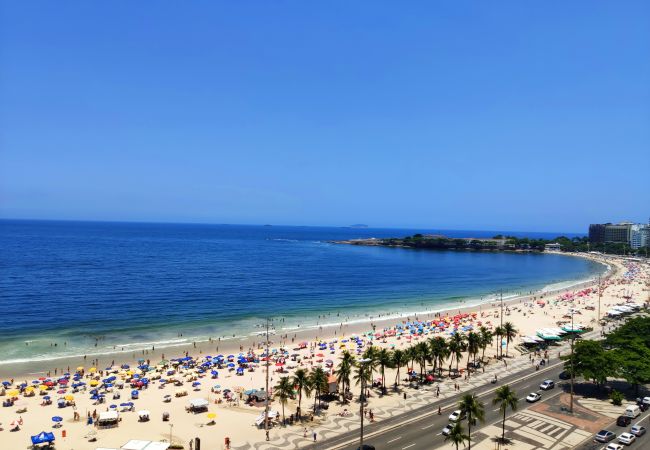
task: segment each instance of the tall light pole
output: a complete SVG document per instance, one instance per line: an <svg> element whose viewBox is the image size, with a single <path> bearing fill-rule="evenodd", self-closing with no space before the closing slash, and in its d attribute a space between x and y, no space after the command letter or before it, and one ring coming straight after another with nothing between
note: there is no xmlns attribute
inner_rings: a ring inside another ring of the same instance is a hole
<svg viewBox="0 0 650 450"><path fill-rule="evenodd" d="M266 340L265 344L266 348L266 379L265 406L265 415L264 419L265 429L265 437L266 441L270 441L269 430L269 424L268 420L269 410L269 369L270 365L269 342L269 319L267 316L266 321Z"/></svg>
<svg viewBox="0 0 650 450"><path fill-rule="evenodd" d="M170 436L169 441L171 447L172 444L172 435L173 425L172 423L168 424L170 425Z"/></svg>
<svg viewBox="0 0 650 450"><path fill-rule="evenodd" d="M571 378L570 401L570 413L573 414L573 408L574 400L573 402L574 392L574 382L575 362L573 358L574 352L574 342L575 338L574 321L574 314L575 312L573 308L571 310L571 360Z"/></svg>
<svg viewBox="0 0 650 450"><path fill-rule="evenodd" d="M364 424L364 414L365 392L365 376L366 364L373 360L369 358L364 358L359 360L358 359L360 373L359 373L361 380L360 410L360 420L361 418L360 427L360 442L359 449L363 450Z"/></svg>
<svg viewBox="0 0 650 450"><path fill-rule="evenodd" d="M601 283L601 277L599 274L598 281L598 314L597 319L599 325L601 321L601 290L602 292ZM601 335L602 333L602 327L601 329Z"/></svg>
<svg viewBox="0 0 650 450"><path fill-rule="evenodd" d="M500 325L502 328L503 324L503 289L501 289L500 292L500 304L501 308L500 321Z"/></svg>

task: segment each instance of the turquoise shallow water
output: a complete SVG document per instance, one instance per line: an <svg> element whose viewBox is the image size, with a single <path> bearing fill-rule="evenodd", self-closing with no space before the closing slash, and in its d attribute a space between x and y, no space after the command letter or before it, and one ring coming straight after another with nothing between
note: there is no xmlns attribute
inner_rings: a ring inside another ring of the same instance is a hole
<svg viewBox="0 0 650 450"><path fill-rule="evenodd" d="M503 288L507 294L540 289L550 284L588 278L605 270L603 266L583 259L554 255L421 251L330 244L328 240L367 237L403 236L417 232L441 232L449 236L490 237L498 232L204 225L17 221L0 221L0 303L7 314L0 332L0 364L105 352L116 346L131 349L168 345L202 338L254 333L267 314L284 320L280 325L287 329L300 325L367 319L367 314L412 312L479 300ZM538 233L519 233L530 236L554 237Z"/></svg>

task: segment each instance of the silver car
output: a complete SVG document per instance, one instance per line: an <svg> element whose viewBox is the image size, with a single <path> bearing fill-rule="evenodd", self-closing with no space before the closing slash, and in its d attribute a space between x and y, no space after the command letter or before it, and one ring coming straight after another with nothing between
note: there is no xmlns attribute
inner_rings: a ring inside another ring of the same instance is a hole
<svg viewBox="0 0 650 450"><path fill-rule="evenodd" d="M631 427L630 433L637 437L643 436L646 432L646 428L638 424Z"/></svg>

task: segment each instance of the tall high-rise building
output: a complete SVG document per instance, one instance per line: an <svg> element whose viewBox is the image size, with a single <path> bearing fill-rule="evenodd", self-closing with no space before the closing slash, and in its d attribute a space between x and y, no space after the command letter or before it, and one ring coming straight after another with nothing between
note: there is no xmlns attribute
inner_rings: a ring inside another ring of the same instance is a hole
<svg viewBox="0 0 650 450"><path fill-rule="evenodd" d="M631 235L632 223L627 222L616 224L609 223L603 224L591 224L589 228L589 239L591 243L604 243L608 242L619 243L630 243Z"/></svg>

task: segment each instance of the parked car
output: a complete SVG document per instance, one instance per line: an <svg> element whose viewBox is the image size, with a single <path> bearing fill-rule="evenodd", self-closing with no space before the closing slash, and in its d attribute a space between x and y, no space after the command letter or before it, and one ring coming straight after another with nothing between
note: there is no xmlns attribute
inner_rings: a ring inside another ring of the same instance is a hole
<svg viewBox="0 0 650 450"><path fill-rule="evenodd" d="M632 420L630 417L623 415L622 415L618 417L616 423L619 426L626 427L630 425Z"/></svg>
<svg viewBox="0 0 650 450"><path fill-rule="evenodd" d="M626 432L619 435L618 440L619 443L627 445L631 445L635 440L636 436L630 433Z"/></svg>
<svg viewBox="0 0 650 450"><path fill-rule="evenodd" d="M532 403L533 403L541 399L541 394L536 392L532 393L531 393L526 397L526 401Z"/></svg>
<svg viewBox="0 0 650 450"><path fill-rule="evenodd" d="M643 436L646 432L646 428L638 424L637 424L633 426L632 425L630 432L632 434L638 437Z"/></svg>
<svg viewBox="0 0 650 450"><path fill-rule="evenodd" d="M452 422L456 422L465 418L465 417L461 412L461 410L455 410L450 414L449 419Z"/></svg>
<svg viewBox="0 0 650 450"><path fill-rule="evenodd" d="M622 445L614 443L611 443L602 449L605 450L623 450L624 447Z"/></svg>
<svg viewBox="0 0 650 450"><path fill-rule="evenodd" d="M448 424L442 431L442 435L447 436L449 435L454 426L454 424Z"/></svg>
<svg viewBox="0 0 650 450"><path fill-rule="evenodd" d="M599 431L595 436L595 441L606 443L611 441L616 438L616 434L608 430L604 430Z"/></svg>
<svg viewBox="0 0 650 450"><path fill-rule="evenodd" d="M571 377L570 373L567 371L563 371L559 374L559 378L562 380L569 380Z"/></svg>
<svg viewBox="0 0 650 450"><path fill-rule="evenodd" d="M546 380L545 380L539 385L540 389L545 390L549 390L554 388L555 384L553 380L548 379Z"/></svg>
<svg viewBox="0 0 650 450"><path fill-rule="evenodd" d="M637 405L628 405L625 410L624 415L625 415L631 418L635 418L639 416L641 413L641 408Z"/></svg>

